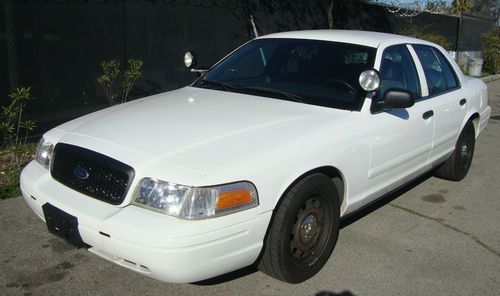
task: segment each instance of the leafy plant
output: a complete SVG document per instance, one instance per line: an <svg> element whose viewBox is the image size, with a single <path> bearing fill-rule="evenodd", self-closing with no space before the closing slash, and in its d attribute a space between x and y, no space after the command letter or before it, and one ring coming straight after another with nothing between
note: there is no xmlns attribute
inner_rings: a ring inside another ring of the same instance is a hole
<svg viewBox="0 0 500 296"><path fill-rule="evenodd" d="M25 130L24 139L24 143L26 143L28 139L28 134L29 132L33 132L36 127L36 125L34 121L30 120L25 120L27 121L22 121L20 124L20 128L24 129Z"/></svg>
<svg viewBox="0 0 500 296"><path fill-rule="evenodd" d="M400 34L417 38L429 41L437 44L441 46L447 50L452 50L452 46L450 42L442 35L439 34L435 32L430 33L426 33L424 32L425 28L420 28L414 25L408 25L398 32Z"/></svg>
<svg viewBox="0 0 500 296"><path fill-rule="evenodd" d="M122 86L123 91L122 96L122 103L127 101L128 96L130 91L133 87L137 79L139 79L142 75L141 69L143 64L143 62L139 60L134 59L130 59L128 60L129 68L124 72Z"/></svg>
<svg viewBox="0 0 500 296"><path fill-rule="evenodd" d="M2 137L0 153L0 199L8 198L19 195L18 188L18 183L20 171L25 164L32 159L36 148L36 144L27 143L29 133L33 131L36 127L35 121L29 120L23 120L23 111L28 101L32 100L30 87L19 87L9 95L10 99L9 104L1 107L0 116L0 130Z"/></svg>
<svg viewBox="0 0 500 296"><path fill-rule="evenodd" d="M453 0L452 5L452 9L455 14L462 15L463 13L470 12L473 7L473 4L472 0Z"/></svg>
<svg viewBox="0 0 500 296"><path fill-rule="evenodd" d="M116 104L117 94L115 91L115 86L116 80L119 76L120 72L119 66L119 62L115 60L111 60L109 61L103 61L100 65L102 69L102 73L97 79L97 81L103 90L104 94L108 100L111 106L112 105Z"/></svg>
<svg viewBox="0 0 500 296"><path fill-rule="evenodd" d="M487 32L482 34L481 38L484 56L484 67L490 71L494 73L500 73L500 28L495 28Z"/></svg>
<svg viewBox="0 0 500 296"><path fill-rule="evenodd" d="M449 8L448 2L444 0L429 0L425 5L425 10L429 12L436 12L434 13L441 12L450 12L448 11L452 8L450 6Z"/></svg>
<svg viewBox="0 0 500 296"><path fill-rule="evenodd" d="M128 99L130 92L134 86L135 82L142 76L142 71L143 61L136 59L128 59L128 68L121 75L120 64L117 60L114 60L104 61L100 63L102 74L97 79L98 84L100 85L110 105L113 105L126 102ZM122 96L118 96L120 92Z"/></svg>
<svg viewBox="0 0 500 296"><path fill-rule="evenodd" d="M2 108L0 115L1 120L0 125L0 130L2 134L3 146L9 147L15 145L24 144L27 140L29 132L33 131L36 126L35 122L30 120L24 121L22 120L23 112L27 102L33 99L31 96L31 87L19 87L9 95L10 99L10 103ZM22 130L25 130L24 139L20 139L20 134Z"/></svg>

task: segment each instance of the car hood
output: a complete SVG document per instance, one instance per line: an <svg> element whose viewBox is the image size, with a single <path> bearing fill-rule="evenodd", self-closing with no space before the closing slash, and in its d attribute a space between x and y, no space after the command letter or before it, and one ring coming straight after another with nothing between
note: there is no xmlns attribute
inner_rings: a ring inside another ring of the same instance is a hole
<svg viewBox="0 0 500 296"><path fill-rule="evenodd" d="M95 150L119 159L123 159L121 150L144 155L157 162L166 162L194 170L203 174L215 166L219 166L228 161L234 162L262 150L271 150L292 140L318 126L328 120L340 120L351 112L250 95L190 87L185 88L134 101L96 112L61 125L56 129L65 133L58 141L81 144Z"/></svg>

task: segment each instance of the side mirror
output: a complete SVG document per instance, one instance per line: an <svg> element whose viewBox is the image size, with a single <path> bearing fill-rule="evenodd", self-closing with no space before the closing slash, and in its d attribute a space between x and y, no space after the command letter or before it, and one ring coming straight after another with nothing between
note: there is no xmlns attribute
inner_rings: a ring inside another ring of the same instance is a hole
<svg viewBox="0 0 500 296"><path fill-rule="evenodd" d="M415 100L412 94L406 90L394 88L389 88L385 93L384 97L380 103L379 107L383 109L388 109L409 108L415 104Z"/></svg>

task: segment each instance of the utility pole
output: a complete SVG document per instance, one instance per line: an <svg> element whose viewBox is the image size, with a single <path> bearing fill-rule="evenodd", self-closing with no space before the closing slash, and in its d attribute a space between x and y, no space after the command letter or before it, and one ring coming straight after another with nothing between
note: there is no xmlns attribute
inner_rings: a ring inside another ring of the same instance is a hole
<svg viewBox="0 0 500 296"><path fill-rule="evenodd" d="M330 2L328 10L328 27L329 29L333 29L334 26L333 21L334 21L333 18L334 0L330 0Z"/></svg>
<svg viewBox="0 0 500 296"><path fill-rule="evenodd" d="M8 0L4 2L5 25L6 31L7 58L8 69L9 83L9 88L10 92L14 91L18 86L18 68L17 45L16 34L15 30L14 9L13 5L12 0Z"/></svg>

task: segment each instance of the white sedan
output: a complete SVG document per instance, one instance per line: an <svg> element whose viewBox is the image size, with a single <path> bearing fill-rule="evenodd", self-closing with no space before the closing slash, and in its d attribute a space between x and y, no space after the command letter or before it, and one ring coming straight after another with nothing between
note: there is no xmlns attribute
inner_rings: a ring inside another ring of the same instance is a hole
<svg viewBox="0 0 500 296"><path fill-rule="evenodd" d="M458 181L466 176L473 157L475 140L490 118L486 85L480 80L464 76L457 65L440 46L422 40L396 35L358 31L323 30L277 33L255 39L241 46L207 71L195 69L201 76L190 86L105 109L68 122L47 132L41 141L34 161L22 171L21 190L26 202L46 223L49 231L108 260L147 276L170 282L193 282L213 277L253 264L270 276L291 283L302 282L317 273L327 261L336 243L341 219L430 170L442 178ZM194 56L187 54L185 61L193 66Z"/></svg>

